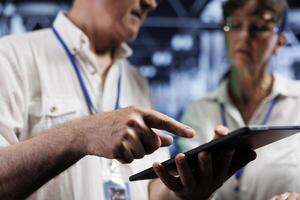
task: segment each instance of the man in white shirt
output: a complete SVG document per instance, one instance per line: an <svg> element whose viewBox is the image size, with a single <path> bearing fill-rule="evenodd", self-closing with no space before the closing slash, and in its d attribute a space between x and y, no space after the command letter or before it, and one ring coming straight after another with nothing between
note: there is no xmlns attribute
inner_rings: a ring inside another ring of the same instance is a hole
<svg viewBox="0 0 300 200"><path fill-rule="evenodd" d="M27 199L110 199L113 192L118 192L128 199L193 199L206 198L232 174L231 161L234 151L227 152L219 162L222 169L211 167L211 156L201 153L199 157L200 168L198 177L192 177L184 156L179 154L176 160L180 178L173 177L165 172L163 167L157 162L154 166L158 175L162 181L128 183L128 176L150 166L153 161L161 161L168 157L166 149L151 154L160 147L169 145L172 141L171 137L155 132L150 128L163 129L184 137L192 137L194 130L150 109L151 105L148 84L125 59L132 53L124 42L135 38L148 12L156 7L156 0L76 0L68 14L59 13L52 28L17 36L10 36L0 40L0 83L1 87L0 98L0 145L4 148L0 149L0 199L23 199L47 182L43 187L33 194ZM249 152L248 158L237 164L234 169L253 159L253 154ZM220 135L227 131L222 129L216 132ZM141 160L135 160L147 156ZM119 160L122 164L114 160Z"/></svg>

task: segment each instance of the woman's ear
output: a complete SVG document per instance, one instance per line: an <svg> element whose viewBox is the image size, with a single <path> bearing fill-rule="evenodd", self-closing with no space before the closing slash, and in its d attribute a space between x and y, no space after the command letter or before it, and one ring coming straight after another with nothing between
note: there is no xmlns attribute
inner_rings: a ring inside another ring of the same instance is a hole
<svg viewBox="0 0 300 200"><path fill-rule="evenodd" d="M287 44L287 38L285 33L282 33L278 36L276 44L273 51L273 54L276 54L280 48Z"/></svg>

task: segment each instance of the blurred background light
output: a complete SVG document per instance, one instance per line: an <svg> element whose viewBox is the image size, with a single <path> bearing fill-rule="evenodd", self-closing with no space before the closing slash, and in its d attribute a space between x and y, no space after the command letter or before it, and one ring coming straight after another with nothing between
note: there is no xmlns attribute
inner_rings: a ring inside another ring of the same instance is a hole
<svg viewBox="0 0 300 200"><path fill-rule="evenodd" d="M172 54L168 51L157 51L156 53L155 51L152 57L152 62L155 66L162 67L166 67L170 66L170 65L172 62L173 58Z"/></svg>
<svg viewBox="0 0 300 200"><path fill-rule="evenodd" d="M139 68L142 75L148 78L154 78L157 74L157 70L154 66L150 65L146 66L142 66Z"/></svg>
<svg viewBox="0 0 300 200"><path fill-rule="evenodd" d="M171 44L172 49L176 51L188 51L192 50L192 49L194 45L193 37L190 35L187 34L183 35L177 34L172 37Z"/></svg>
<svg viewBox="0 0 300 200"><path fill-rule="evenodd" d="M137 39L129 44L133 49L135 53L129 59L149 81L151 85L153 99L156 109L173 117L179 119L185 106L190 102L203 96L217 87L224 74L228 69L229 65L227 61L224 34L222 28L222 11L221 7L224 0L162 0L156 11L152 12L145 22ZM23 32L50 27L56 15L59 10L68 10L73 0L0 0L0 36L12 34L19 34ZM272 64L271 69L285 76L297 79L300 79L300 58L299 54L300 50L299 40L300 36L300 0L288 0L291 8L288 14L288 27L287 34L289 43L277 55L272 58Z"/></svg>

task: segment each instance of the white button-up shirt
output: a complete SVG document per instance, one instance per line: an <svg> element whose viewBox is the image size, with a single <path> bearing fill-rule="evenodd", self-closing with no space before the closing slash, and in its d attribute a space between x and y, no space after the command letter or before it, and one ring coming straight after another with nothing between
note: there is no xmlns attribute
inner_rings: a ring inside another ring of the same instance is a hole
<svg viewBox="0 0 300 200"><path fill-rule="evenodd" d="M38 135L43 131L57 125L75 118L88 115L88 108L81 88L73 67L62 46L57 39L51 29L47 29L16 36L8 36L0 40L0 129L0 145L3 146L17 143ZM115 58L104 85L99 74L99 68L96 56L90 48L89 40L84 33L69 21L64 14L60 13L53 25L75 57L81 71L85 84L94 103L99 111L109 111L114 109L117 97L118 79L122 73L121 84L120 107L125 107L135 105L151 108L151 103L147 81L129 63L126 59L132 52L124 43L116 52ZM97 200L104 199L103 186L105 179L104 173L109 168L108 159L91 156L87 156L44 186L28 199L51 200L56 199ZM141 160L134 161L131 165L117 164L121 175L127 181L129 176L150 166L153 161L162 161L168 157L168 151L164 149ZM147 181L130 183L130 192L133 200L148 199Z"/></svg>
<svg viewBox="0 0 300 200"><path fill-rule="evenodd" d="M260 200L264 200L278 194L285 192L299 192L300 188L300 134L298 134L261 148L257 150L258 158L246 167L241 179L240 192L235 192L235 187L237 183L235 177L229 179L217 193L216 198L221 199ZM232 103L227 92L227 80L221 84L219 88L202 99L191 104L187 109L181 121L196 129L197 135L193 142L185 140L179 140L184 150L209 141L213 138L213 132L215 127L222 123L220 104L225 104L225 113L229 129L234 130L246 125L239 111ZM260 125L265 117L272 101L277 95L280 95L278 102L275 104L267 125L300 125L300 82L285 79L275 74L275 78L272 93L261 104L253 115L248 125Z"/></svg>

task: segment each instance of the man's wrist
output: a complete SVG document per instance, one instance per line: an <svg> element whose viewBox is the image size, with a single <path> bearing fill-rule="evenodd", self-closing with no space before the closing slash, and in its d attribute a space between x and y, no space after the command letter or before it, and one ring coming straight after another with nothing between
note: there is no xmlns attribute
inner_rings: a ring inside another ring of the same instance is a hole
<svg viewBox="0 0 300 200"><path fill-rule="evenodd" d="M67 123L66 123L62 125L55 128L54 128L53 132L55 133L55 136L60 137L57 135L61 135L62 138L61 141L65 147L66 147L70 154L74 155L80 159L86 155L87 155L86 144L86 138L83 133L80 129L75 123L78 123L75 121Z"/></svg>

